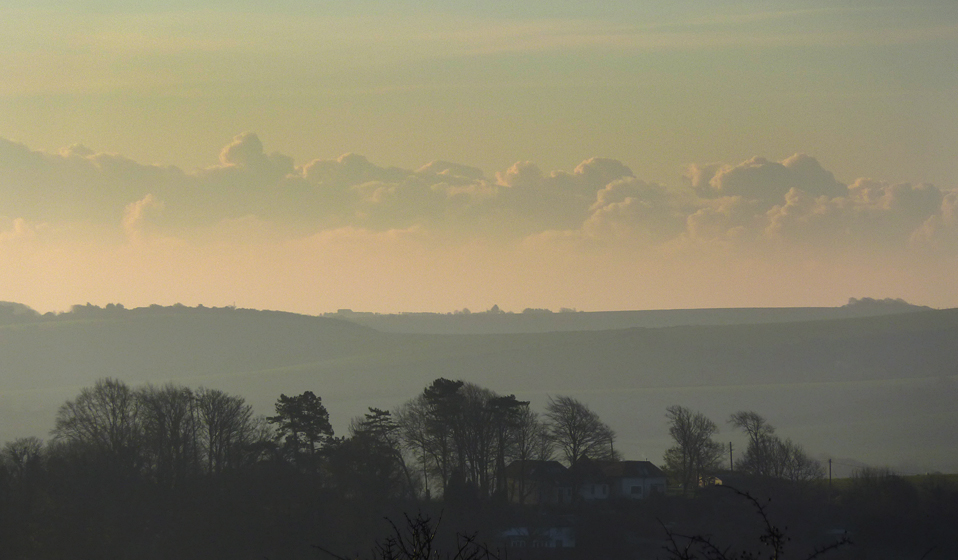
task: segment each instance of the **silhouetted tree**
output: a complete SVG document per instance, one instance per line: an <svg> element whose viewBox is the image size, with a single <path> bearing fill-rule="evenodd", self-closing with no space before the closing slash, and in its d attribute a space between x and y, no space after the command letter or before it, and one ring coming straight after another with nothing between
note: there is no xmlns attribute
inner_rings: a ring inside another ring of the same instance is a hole
<svg viewBox="0 0 958 560"><path fill-rule="evenodd" d="M664 457L666 469L678 478L686 492L697 486L701 480L706 479L718 469L723 453L723 445L711 438L718 430L717 425L702 414L677 405L668 406L666 414L669 426L669 434L677 444L667 450Z"/></svg>
<svg viewBox="0 0 958 560"><path fill-rule="evenodd" d="M140 420L143 427L143 446L150 461L150 466L156 479L163 484L169 486L179 483L199 471L199 448L198 435L201 430L198 419L193 392L188 388L171 384L160 387L149 385L139 390L137 394L140 401Z"/></svg>
<svg viewBox="0 0 958 560"><path fill-rule="evenodd" d="M270 439L265 417L255 415L252 407L241 397L229 395L219 390L202 388L194 393L196 414L200 424L199 442L207 474L215 474L227 469L246 466L256 461Z"/></svg>
<svg viewBox="0 0 958 560"><path fill-rule="evenodd" d="M283 440L283 446L289 456L297 463L311 469L317 468L319 450L333 438L333 429L329 421L329 415L320 398L310 391L291 397L282 394L275 405L276 415L266 419L276 426L277 435Z"/></svg>
<svg viewBox="0 0 958 560"><path fill-rule="evenodd" d="M548 432L547 426L542 422L538 413L526 406L519 409L515 425L511 433L512 445L509 462L517 462L519 466L518 472L513 485L509 485L504 482L509 493L507 497L509 501L523 503L533 489L533 485L527 485L527 479L530 461L543 461L552 460L554 450L553 441Z"/></svg>
<svg viewBox="0 0 958 560"><path fill-rule="evenodd" d="M583 403L571 397L561 396L555 398L550 398L545 413L550 436L570 466L575 465L581 458L588 457L592 459L607 460L616 458L614 447L615 432L599 418L598 414L591 410Z"/></svg>
<svg viewBox="0 0 958 560"><path fill-rule="evenodd" d="M744 430L749 439L744 455L736 463L736 469L748 474L781 478L798 482L820 478L825 474L821 464L807 455L803 448L789 439L781 440L775 433L775 429L760 415L751 411L741 411L731 415L729 421L734 427Z"/></svg>
<svg viewBox="0 0 958 560"><path fill-rule="evenodd" d="M431 473L433 472L433 457L431 447L431 437L427 419L427 408L422 394L400 406L396 415L396 419L399 429L400 441L404 452L408 453L418 465L418 473L422 478L422 490L428 498L431 491L431 482L434 483Z"/></svg>
<svg viewBox="0 0 958 560"><path fill-rule="evenodd" d="M350 437L335 441L331 446L329 457L329 469L334 477L334 483L343 495L357 498L364 503L382 501L386 499L414 496L415 482L403 455L398 433L399 427L388 411L370 407L368 412L362 417L353 421L350 427Z"/></svg>
<svg viewBox="0 0 958 560"><path fill-rule="evenodd" d="M52 433L55 440L70 443L84 452L105 460L111 465L126 472L135 472L142 464L142 443L143 433L140 418L140 401L134 391L121 381L108 378L96 381L93 387L82 389L76 399L68 401L59 408Z"/></svg>
<svg viewBox="0 0 958 560"><path fill-rule="evenodd" d="M464 383L459 392L462 396L462 403L457 420L458 428L455 441L458 459L458 467L466 480L471 481L480 496L489 496L494 481L494 472L496 465L497 432L499 421L499 415L505 414L505 410L496 408L492 403L498 396L492 391L471 383Z"/></svg>
<svg viewBox="0 0 958 560"><path fill-rule="evenodd" d="M5 444L2 453L3 462L7 465L15 481L22 483L35 471L39 468L42 458L43 443L38 437L22 437Z"/></svg>
<svg viewBox="0 0 958 560"><path fill-rule="evenodd" d="M529 401L518 401L514 395L492 397L487 404L491 412L494 433L495 457L495 491L503 494L507 488L505 471L508 460L517 453L520 439L524 434L519 431L523 427L522 423L525 418L523 412L529 409Z"/></svg>
<svg viewBox="0 0 958 560"><path fill-rule="evenodd" d="M465 461L463 439L464 427L462 419L465 396L460 392L465 382L439 378L426 387L422 393L402 407L398 416L404 445L421 463L424 481L432 483L444 493L454 470L464 471Z"/></svg>
<svg viewBox="0 0 958 560"><path fill-rule="evenodd" d="M456 447L456 443L462 428L458 419L462 406L463 396L458 392L465 382L438 378L422 393L425 417L425 425L429 452L434 459L436 470L444 492L454 470L460 466Z"/></svg>
<svg viewBox="0 0 958 560"><path fill-rule="evenodd" d="M505 488L504 472L506 464L518 454L530 455L532 447L542 442L534 437L527 422L528 402L518 401L513 395L501 396L490 390L474 384L440 378L432 383L417 397L400 407L397 418L404 450L418 461L426 490L431 486L445 493L454 475L464 484L473 486L480 497L487 497Z"/></svg>

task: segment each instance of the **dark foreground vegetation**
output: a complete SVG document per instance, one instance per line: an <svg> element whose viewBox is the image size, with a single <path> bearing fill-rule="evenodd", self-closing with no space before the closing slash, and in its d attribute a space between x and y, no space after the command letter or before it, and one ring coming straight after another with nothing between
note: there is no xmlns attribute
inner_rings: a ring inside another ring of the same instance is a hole
<svg viewBox="0 0 958 560"><path fill-rule="evenodd" d="M219 391L170 385L134 387L105 378L61 406L50 441L22 437L4 445L0 467L0 558L178 559L419 558L744 558L763 557L894 558L952 558L958 547L958 481L943 474L904 478L883 470L863 470L854 478L829 483L821 467L794 442L780 439L762 417L749 411L732 414L731 423L749 434L749 446L731 473L720 469L721 448L710 440L716 425L699 414L676 405L665 413L676 445L665 455L670 487L639 498L588 499L582 489L588 480L574 475L600 464L615 464L614 431L583 403L567 397L552 398L540 417L526 403L465 382L438 379L394 413L376 408L354 420L346 437L335 437L321 398L310 392L277 398L274 417L258 417L243 399ZM558 464L559 459L570 471L568 500L522 494L524 470L509 469L509 464ZM719 482L749 493L749 498L714 484Z"/></svg>

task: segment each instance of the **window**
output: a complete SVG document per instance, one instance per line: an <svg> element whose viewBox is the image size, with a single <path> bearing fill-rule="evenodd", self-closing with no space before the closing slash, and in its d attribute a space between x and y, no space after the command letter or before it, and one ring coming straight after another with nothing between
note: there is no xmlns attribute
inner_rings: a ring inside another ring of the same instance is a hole
<svg viewBox="0 0 958 560"><path fill-rule="evenodd" d="M642 496L642 486L632 486L630 490L631 495L636 496Z"/></svg>

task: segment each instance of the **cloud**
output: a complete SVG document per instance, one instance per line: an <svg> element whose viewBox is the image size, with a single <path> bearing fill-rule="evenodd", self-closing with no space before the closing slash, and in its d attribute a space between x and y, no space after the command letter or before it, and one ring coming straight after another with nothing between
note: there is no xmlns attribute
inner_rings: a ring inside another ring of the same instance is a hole
<svg viewBox="0 0 958 560"><path fill-rule="evenodd" d="M864 178L844 186L812 156L797 154L776 162L757 156L737 164L691 164L685 172L686 187L672 187L643 180L620 160L590 157L570 170L543 171L535 162L521 161L488 177L481 169L440 159L414 169L380 166L355 153L331 159L316 159L298 167L289 156L268 152L257 135L250 132L237 135L220 152L219 164L187 173L177 168L140 164L120 155L100 153L78 144L53 154L34 151L18 143L0 139L0 214L24 220L23 224L51 223L54 231L78 233L89 223L88 231L113 227L120 239L142 241L147 235L200 240L229 224L242 239L312 236L325 231L418 231L423 236L466 243L471 239L488 239L504 245L539 246L552 243L569 251L595 251L618 246L640 251L698 247L705 251L719 248L755 255L801 247L807 254L834 255L866 250L958 250L955 193L925 184L892 184Z"/></svg>
<svg viewBox="0 0 958 560"><path fill-rule="evenodd" d="M943 193L933 185L889 184L869 179L859 179L849 187L847 196L832 198L824 196L815 197L807 192L793 188L786 194L784 204L776 205L768 211L767 233L772 236L790 238L808 242L832 243L851 243L889 248L903 248L914 238L918 229L931 218L942 211Z"/></svg>
<svg viewBox="0 0 958 560"><path fill-rule="evenodd" d="M815 158L802 154L796 154L780 162L773 162L761 157L755 157L735 166L721 165L690 166L686 174L692 188L702 198L714 198L726 196L738 196L748 199L766 202L777 202L792 189L800 190L814 196L840 197L847 194L847 188L836 180L832 173L822 168Z"/></svg>
<svg viewBox="0 0 958 560"><path fill-rule="evenodd" d="M543 174L539 167L535 163L528 161L514 163L508 170L501 172L497 172L496 175L498 185L509 187L521 187L525 185L534 185L542 180Z"/></svg>
<svg viewBox="0 0 958 560"><path fill-rule="evenodd" d="M932 249L949 252L958 251L958 191L951 191L944 195L940 209L928 218L912 235L912 240L915 244Z"/></svg>
<svg viewBox="0 0 958 560"><path fill-rule="evenodd" d="M129 204L125 207L122 219L122 226L127 236L132 240L138 240L142 238L144 231L149 225L149 220L161 213L164 208L163 202L157 199L151 194L147 194L144 198Z"/></svg>
<svg viewBox="0 0 958 560"><path fill-rule="evenodd" d="M744 241L754 241L762 232L765 225L765 217L760 206L756 201L743 199L740 195L710 200L686 217L686 230L684 235L689 242L726 245L732 243L740 243Z"/></svg>
<svg viewBox="0 0 958 560"><path fill-rule="evenodd" d="M0 213L24 218L34 221L67 221L90 220L104 222L112 221L129 201L139 199L149 193L169 189L180 189L187 178L178 168L140 164L117 154L97 153L81 145L74 145L55 155L31 150L23 145L0 138Z"/></svg>
<svg viewBox="0 0 958 560"><path fill-rule="evenodd" d="M124 215L123 230L127 236L143 225L142 211L159 209L161 200L165 225L181 228L206 227L221 220L255 216L269 221L300 223L302 228L324 229L351 226L384 230L420 225L458 235L477 233L522 236L545 230L579 228L590 215L597 193L616 180L635 177L632 170L616 159L592 158L567 171L542 172L533 162L519 162L488 181L482 169L438 159L414 170L379 166L358 154L346 154L334 159L317 159L299 167L283 153L268 153L257 134L249 132L235 136L219 153L219 164L187 174L175 167L145 166L115 154L104 154L78 144L54 154L36 152L10 141L0 141L0 178L8 178L0 188L0 211L29 219L71 220L110 223L119 214Z"/></svg>
<svg viewBox="0 0 958 560"><path fill-rule="evenodd" d="M347 153L334 160L315 160L306 165L303 170L303 175L309 182L328 188L347 188L354 185L375 181L388 182L400 182L409 177L413 173L399 168L384 168L373 164L364 156L351 153Z"/></svg>
<svg viewBox="0 0 958 560"><path fill-rule="evenodd" d="M472 182L484 180L484 174L482 170L474 167L440 160L436 160L426 165L417 170L418 174L427 176L432 175L439 175L454 181L459 180Z"/></svg>
<svg viewBox="0 0 958 560"><path fill-rule="evenodd" d="M200 184L202 188L248 189L259 189L274 184L285 176L295 172L293 159L277 152L266 154L262 142L255 133L246 132L234 137L232 141L221 150L219 157L220 165L201 170L198 174L206 184Z"/></svg>
<svg viewBox="0 0 958 560"><path fill-rule="evenodd" d="M647 182L631 177L613 180L596 193L596 201L590 206L591 213L584 223L582 229L590 237L604 239L623 239L642 240L651 242L668 240L679 234L684 229L685 216L682 208L678 207L677 199L670 195L664 186Z"/></svg>

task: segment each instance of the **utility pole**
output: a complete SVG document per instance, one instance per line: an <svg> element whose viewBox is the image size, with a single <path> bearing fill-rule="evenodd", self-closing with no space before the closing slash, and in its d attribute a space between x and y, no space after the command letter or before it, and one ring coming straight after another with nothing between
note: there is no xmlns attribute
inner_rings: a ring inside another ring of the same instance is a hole
<svg viewBox="0 0 958 560"><path fill-rule="evenodd" d="M828 492L829 498L831 497L832 489L832 459L830 458L829 457L828 462L829 475Z"/></svg>
<svg viewBox="0 0 958 560"><path fill-rule="evenodd" d="M729 450L730 472L733 472L734 468L733 465L733 447L732 442L729 442Z"/></svg>

